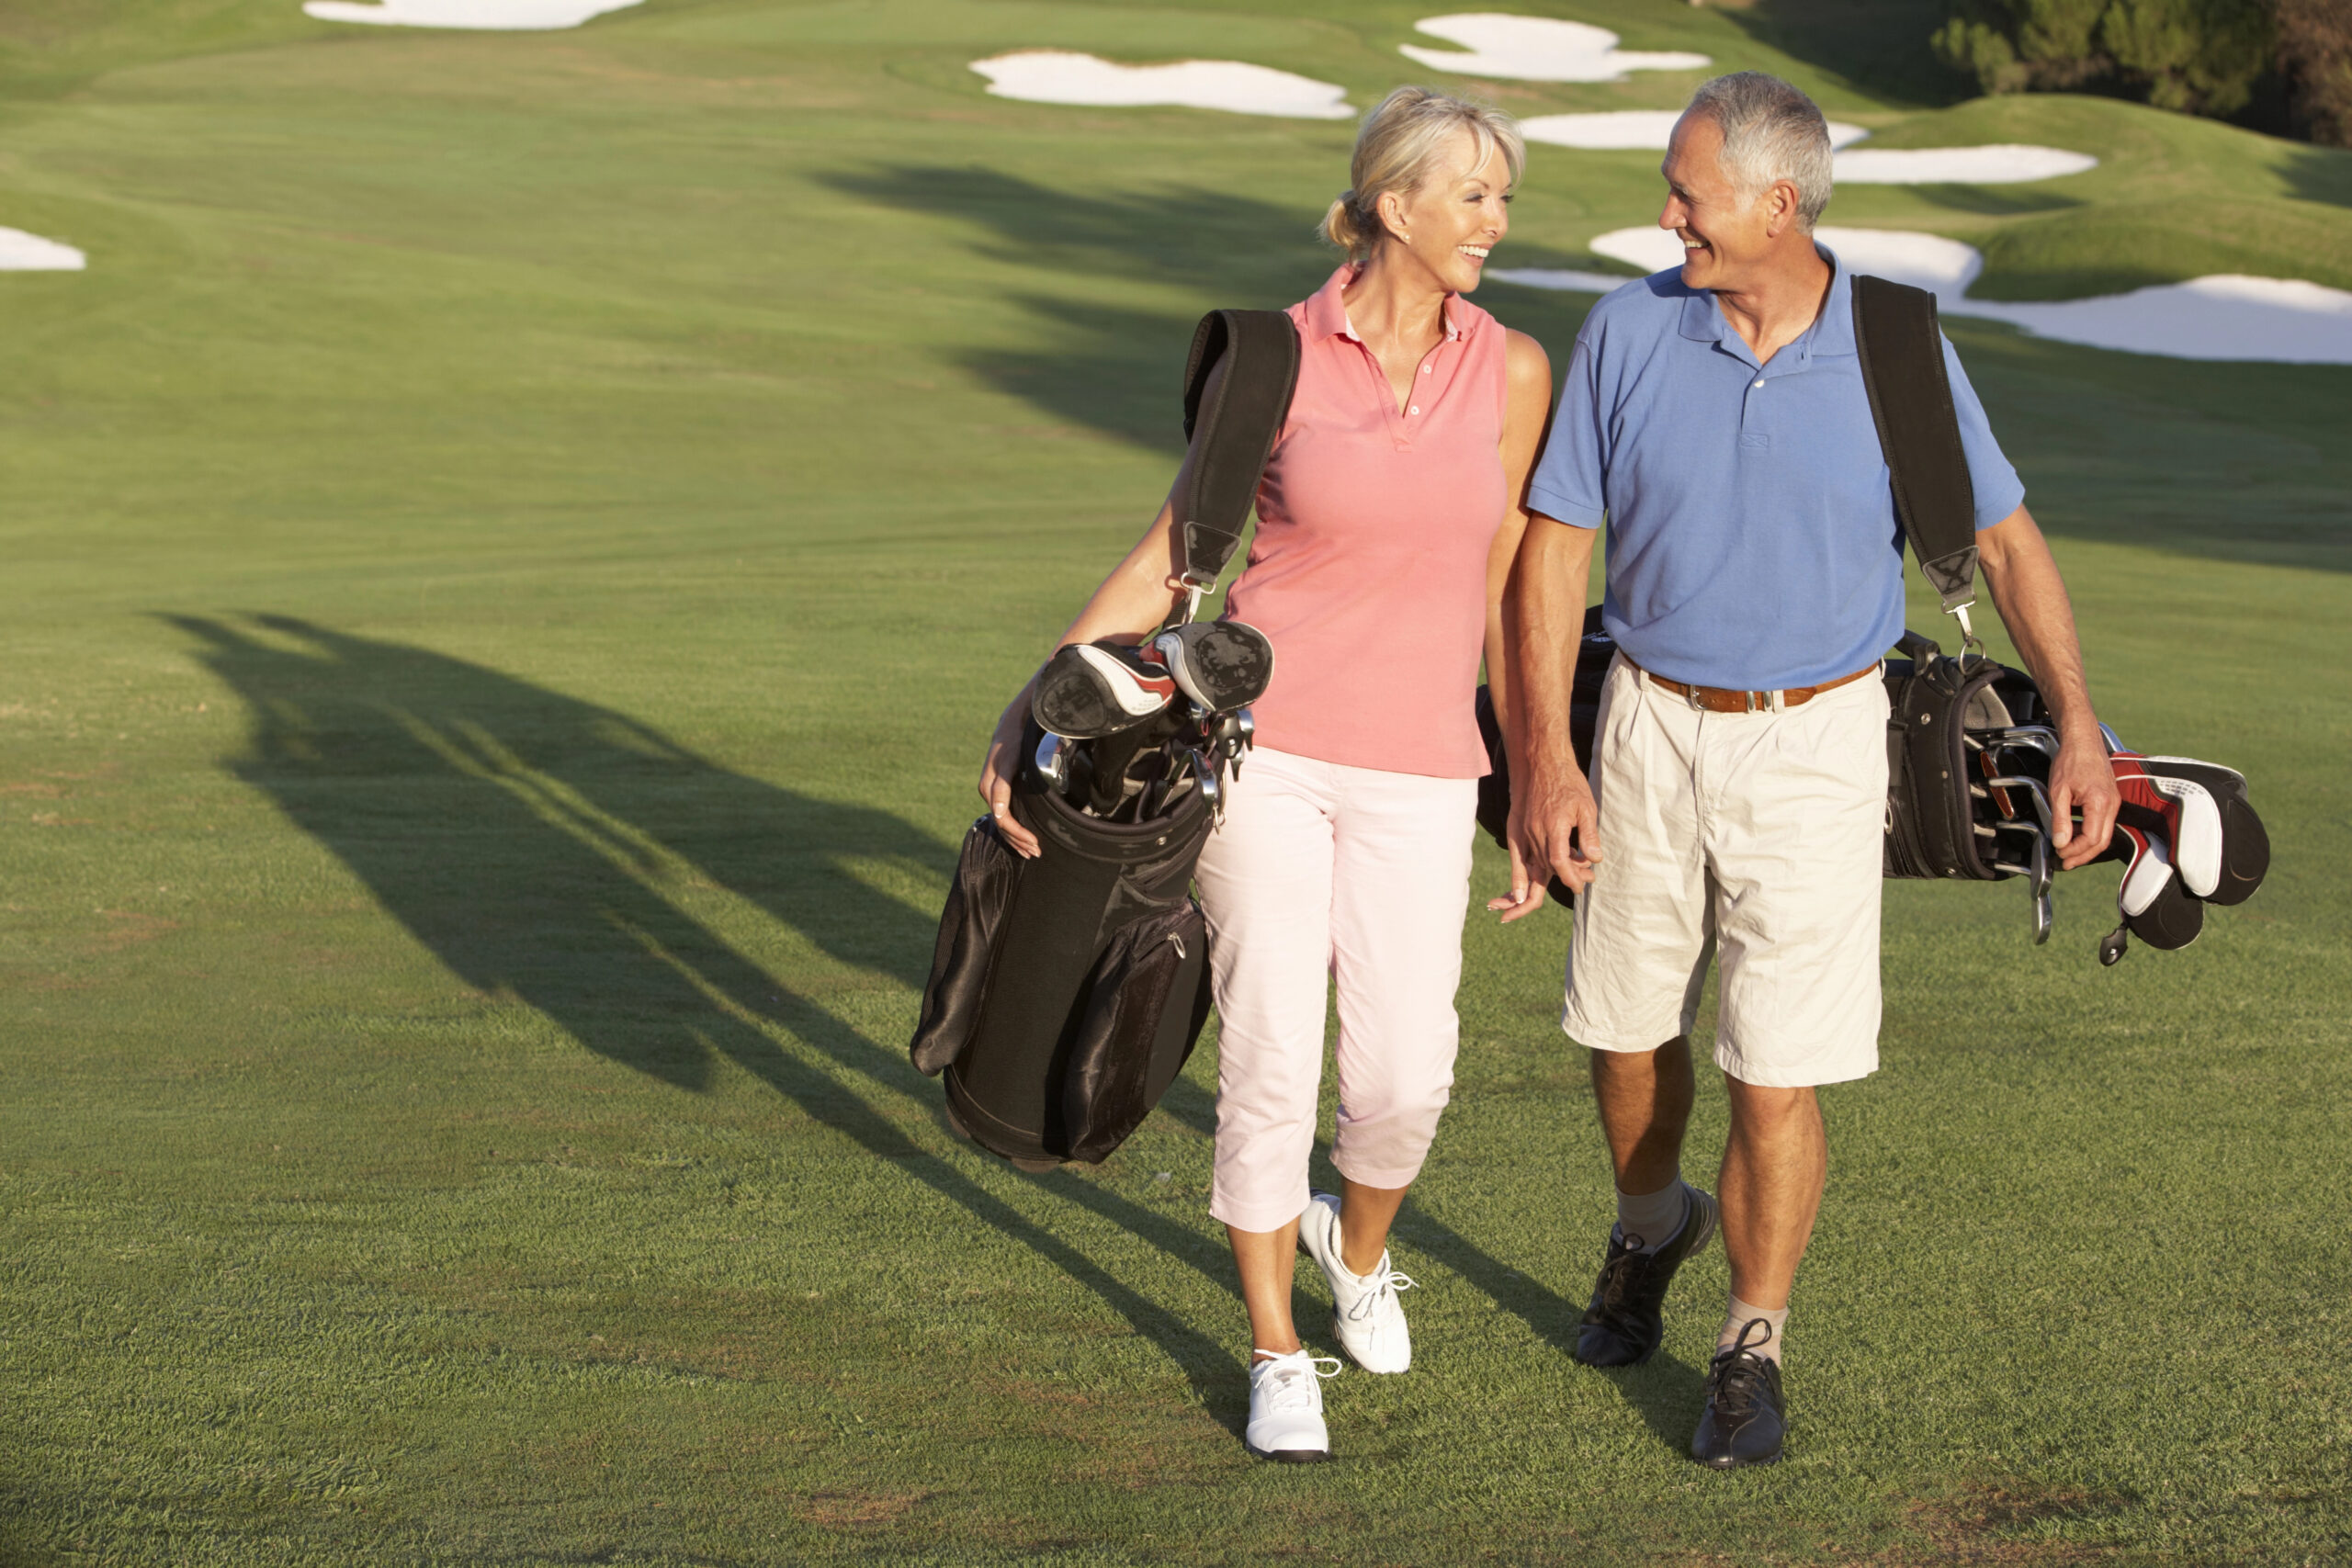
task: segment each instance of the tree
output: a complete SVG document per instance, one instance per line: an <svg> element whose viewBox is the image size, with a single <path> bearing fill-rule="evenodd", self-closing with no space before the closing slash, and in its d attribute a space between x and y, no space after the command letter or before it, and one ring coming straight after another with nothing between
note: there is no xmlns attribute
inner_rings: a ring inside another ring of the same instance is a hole
<svg viewBox="0 0 2352 1568"><path fill-rule="evenodd" d="M1959 11L1932 39L1941 58L1975 76L1988 93L2087 88L2119 91L2166 108L2223 117L2244 107L2275 54L2272 8L2285 2L2331 16L2345 10L2345 0L1963 0Z"/></svg>
<svg viewBox="0 0 2352 1568"><path fill-rule="evenodd" d="M2288 88L2290 110L2300 130L2313 141L2352 148L2352 6L2344 0L2276 0L2277 67Z"/></svg>

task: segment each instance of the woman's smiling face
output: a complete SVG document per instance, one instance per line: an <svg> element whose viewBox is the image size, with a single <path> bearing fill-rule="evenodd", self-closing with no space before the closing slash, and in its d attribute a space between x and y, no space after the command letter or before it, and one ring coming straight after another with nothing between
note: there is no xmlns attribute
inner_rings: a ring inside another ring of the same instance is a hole
<svg viewBox="0 0 2352 1568"><path fill-rule="evenodd" d="M1490 145L1482 160L1476 135L1465 127L1456 131L1437 174L1408 195L1389 194L1381 197L1380 215L1390 239L1428 270L1447 291L1465 294L1476 288L1487 256L1509 230L1509 165L1499 147Z"/></svg>

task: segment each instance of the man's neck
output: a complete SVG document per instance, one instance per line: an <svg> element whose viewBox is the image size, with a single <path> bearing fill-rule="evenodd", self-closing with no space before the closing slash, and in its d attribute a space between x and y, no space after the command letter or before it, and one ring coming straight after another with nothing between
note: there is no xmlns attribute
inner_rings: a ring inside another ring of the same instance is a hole
<svg viewBox="0 0 2352 1568"><path fill-rule="evenodd" d="M1811 327L1826 303L1836 273L1806 236L1801 244L1788 248L1786 254L1767 260L1736 289L1717 288L1713 292L1719 310L1763 364Z"/></svg>

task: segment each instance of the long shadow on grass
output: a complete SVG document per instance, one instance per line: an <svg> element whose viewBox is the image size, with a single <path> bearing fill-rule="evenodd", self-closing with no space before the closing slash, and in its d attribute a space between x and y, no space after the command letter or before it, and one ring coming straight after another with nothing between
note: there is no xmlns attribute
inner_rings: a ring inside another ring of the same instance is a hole
<svg viewBox="0 0 2352 1568"><path fill-rule="evenodd" d="M673 901L668 892L712 885L751 902L839 962L921 986L933 940L933 920L854 874L878 862L944 879L953 857L935 839L884 810L819 800L730 772L622 714L429 650L350 636L287 616L168 618L197 642L199 658L249 705L252 742L234 770L348 866L413 937L475 989L514 995L595 1053L684 1089L703 1089L720 1057L739 1064L821 1122L1081 1282L1182 1367L1212 1416L1237 1429L1243 1416L1238 1359L919 1144L858 1090L862 1085L921 1106L937 1095L903 1058L792 991ZM1514 1314L1565 1357L1580 1309L1414 1205L1398 1234ZM1234 1284L1219 1241L1064 1170L1035 1179L1040 1189L1125 1231L1230 1292ZM1626 1397L1662 1435L1677 1441L1694 1404L1695 1376L1678 1365L1618 1375ZM1162 1108L1204 1136L1215 1131L1211 1097L1181 1078ZM825 1060L821 1068L780 1047L763 1025L786 1030Z"/></svg>
<svg viewBox="0 0 2352 1568"><path fill-rule="evenodd" d="M920 1145L857 1089L861 1083L925 1106L938 1096L904 1059L788 989L664 893L714 884L758 906L838 961L921 985L933 940L933 920L853 874L860 864L897 863L944 880L954 858L936 840L885 811L816 799L723 769L627 716L430 650L356 637L281 615L238 624L209 617L167 616L250 709L251 746L234 770L342 861L413 936L472 987L517 997L595 1053L684 1089L703 1089L722 1056L758 1077L824 1123L1082 1283L1179 1364L1211 1413L1238 1428L1242 1375L1237 1357ZM1069 1174L1038 1183L1231 1288L1201 1235ZM762 1025L785 1029L825 1060L820 1067L778 1045Z"/></svg>

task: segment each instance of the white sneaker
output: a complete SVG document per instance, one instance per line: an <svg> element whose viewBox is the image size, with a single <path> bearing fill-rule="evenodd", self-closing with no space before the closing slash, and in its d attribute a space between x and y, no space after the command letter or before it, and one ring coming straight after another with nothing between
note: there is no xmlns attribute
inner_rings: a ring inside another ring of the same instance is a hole
<svg viewBox="0 0 2352 1568"><path fill-rule="evenodd" d="M1323 1415L1320 1380L1337 1375L1341 1366L1337 1358L1315 1358L1304 1349L1283 1355L1256 1348L1250 1375L1250 1397L1244 1445L1255 1456L1284 1463L1321 1462L1332 1458Z"/></svg>
<svg viewBox="0 0 2352 1568"><path fill-rule="evenodd" d="M1396 1295L1399 1291L1414 1287L1414 1280L1394 1269L1385 1251L1370 1275L1357 1276L1343 1262L1339 1197L1315 1192L1299 1223L1299 1245L1320 1267L1334 1297L1334 1328L1343 1349L1360 1367L1374 1373L1401 1373L1409 1368L1411 1358L1409 1332Z"/></svg>

